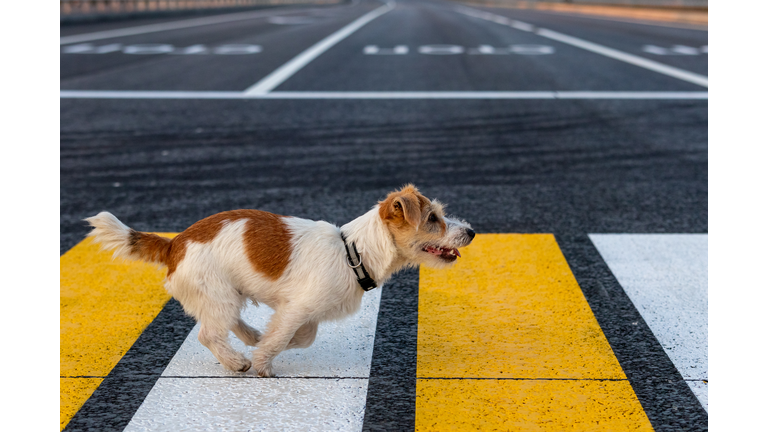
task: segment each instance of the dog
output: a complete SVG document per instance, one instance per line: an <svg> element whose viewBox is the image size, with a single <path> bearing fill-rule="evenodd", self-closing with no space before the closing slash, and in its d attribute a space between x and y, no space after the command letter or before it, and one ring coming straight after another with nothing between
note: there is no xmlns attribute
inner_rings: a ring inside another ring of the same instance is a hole
<svg viewBox="0 0 768 432"><path fill-rule="evenodd" d="M279 353L287 349L308 347L314 342L320 322L340 319L359 310L364 292L383 284L398 270L422 264L438 268L450 266L460 257L459 248L469 245L476 234L464 220L445 217L442 203L426 198L412 184L390 193L369 211L339 228L329 223L279 215L257 210L236 210L219 213L200 220L172 239L133 230L106 211L85 220L94 228L87 234L105 250L114 250L114 257L160 264L168 268L164 287L200 325L198 340L208 348L224 367L234 372L244 372L253 367L260 377L273 377L272 361ZM264 334L242 320L241 313L249 299L254 305L265 304L275 310ZM258 347L252 354L252 362L230 345L227 338L230 330L248 346Z"/></svg>

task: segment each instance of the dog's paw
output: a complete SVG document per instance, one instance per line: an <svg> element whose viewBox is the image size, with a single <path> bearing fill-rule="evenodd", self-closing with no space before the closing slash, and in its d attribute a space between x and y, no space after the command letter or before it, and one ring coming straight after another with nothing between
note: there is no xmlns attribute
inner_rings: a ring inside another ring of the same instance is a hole
<svg viewBox="0 0 768 432"><path fill-rule="evenodd" d="M274 375L271 362L267 362L261 361L254 359L254 367L259 377L274 377Z"/></svg>
<svg viewBox="0 0 768 432"><path fill-rule="evenodd" d="M274 377L274 374L271 367L267 368L265 368L261 370L258 371L258 376L267 378Z"/></svg>
<svg viewBox="0 0 768 432"><path fill-rule="evenodd" d="M232 371L237 372L245 372L249 370L252 365L251 361L247 359L244 356L238 359L233 359L233 361L226 363L227 364L222 363L224 367Z"/></svg>
<svg viewBox="0 0 768 432"><path fill-rule="evenodd" d="M247 372L251 367L252 366L251 361L250 361L246 359L244 364L242 366L238 371L239 372Z"/></svg>

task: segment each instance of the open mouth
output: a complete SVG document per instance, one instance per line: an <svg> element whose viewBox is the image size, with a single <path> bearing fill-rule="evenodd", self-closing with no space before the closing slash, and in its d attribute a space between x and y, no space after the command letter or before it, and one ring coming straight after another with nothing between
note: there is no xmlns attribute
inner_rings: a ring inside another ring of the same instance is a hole
<svg viewBox="0 0 768 432"><path fill-rule="evenodd" d="M446 248L430 245L428 245L422 248L423 251L436 256L448 262L454 261L461 256L457 248Z"/></svg>

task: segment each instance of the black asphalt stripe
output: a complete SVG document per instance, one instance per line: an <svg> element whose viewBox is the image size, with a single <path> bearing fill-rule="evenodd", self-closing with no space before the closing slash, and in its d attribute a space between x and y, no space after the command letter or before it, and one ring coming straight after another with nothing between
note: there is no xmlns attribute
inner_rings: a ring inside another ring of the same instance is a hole
<svg viewBox="0 0 768 432"><path fill-rule="evenodd" d="M708 431L708 415L670 359L601 256L586 234L576 235L557 235L556 239L595 316L655 430L660 431Z"/></svg>
<svg viewBox="0 0 768 432"><path fill-rule="evenodd" d="M122 431L127 425L196 323L191 317L185 315L181 306L175 299L171 299L90 397L67 425L64 431Z"/></svg>
<svg viewBox="0 0 768 432"><path fill-rule="evenodd" d="M410 269L397 274L383 287L376 330L363 427L363 431L375 431L414 430L415 426L416 379L419 269Z"/></svg>

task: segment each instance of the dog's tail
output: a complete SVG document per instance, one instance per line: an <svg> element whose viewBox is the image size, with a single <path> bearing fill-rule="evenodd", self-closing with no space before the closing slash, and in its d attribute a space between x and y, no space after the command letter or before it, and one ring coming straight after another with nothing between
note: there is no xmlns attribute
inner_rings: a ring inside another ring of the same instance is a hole
<svg viewBox="0 0 768 432"><path fill-rule="evenodd" d="M103 250L114 250L113 257L134 260L139 260L166 265L171 246L172 240L149 233L135 231L125 225L109 212L102 212L94 216L85 219L94 229L87 235L93 238L95 242L101 244Z"/></svg>

